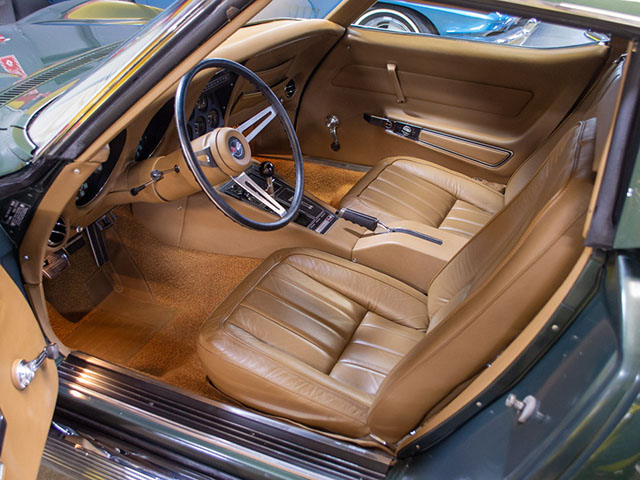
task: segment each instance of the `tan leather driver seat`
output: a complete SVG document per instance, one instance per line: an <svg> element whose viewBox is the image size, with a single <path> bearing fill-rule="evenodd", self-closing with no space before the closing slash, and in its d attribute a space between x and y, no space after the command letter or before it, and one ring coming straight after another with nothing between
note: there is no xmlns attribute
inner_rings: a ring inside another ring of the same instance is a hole
<svg viewBox="0 0 640 480"><path fill-rule="evenodd" d="M594 178L592 167L596 121L592 119L573 125L557 143L533 177L432 280L427 296L399 281L361 265L319 251L299 249L276 252L243 281L202 326L197 349L211 382L231 397L260 410L351 437L374 435L392 444L417 425L426 414L445 397L484 368L514 338L554 292L575 263L583 247L582 231Z"/></svg>

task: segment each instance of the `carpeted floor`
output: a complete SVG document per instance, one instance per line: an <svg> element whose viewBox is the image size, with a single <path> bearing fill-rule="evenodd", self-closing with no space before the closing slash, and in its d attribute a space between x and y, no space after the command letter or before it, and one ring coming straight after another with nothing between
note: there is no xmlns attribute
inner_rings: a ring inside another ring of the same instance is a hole
<svg viewBox="0 0 640 480"><path fill-rule="evenodd" d="M145 293L132 288L136 283L117 272L114 291L77 322L72 322L66 318L69 312L75 312L74 301L79 299L83 305L88 305L90 295L87 286L73 285L79 290L70 297L61 294L63 288L57 285L59 278L44 287L49 301L50 318L53 328L66 345L161 379L173 385L211 397L216 397L215 392L208 384L196 353L196 336L200 324L243 278L259 264L260 260L179 249L159 242L136 221L127 208L119 207L116 211L117 220L114 228L124 247L145 281L137 284L147 284L151 294L150 300L143 300ZM85 268L81 251L71 256L72 266L67 272Z"/></svg>
<svg viewBox="0 0 640 480"><path fill-rule="evenodd" d="M104 232L111 259L104 267L97 269L88 245L70 256L71 266L57 278L44 284L52 327L65 345L155 377L175 386L220 400L219 394L208 384L196 352L196 340L199 327L214 309L261 260L180 249L161 243L139 224L127 206L114 209L117 219L114 226ZM346 193L365 173L311 162L307 162L305 189L336 208ZM292 161L268 159L274 162L278 174L291 181L296 177Z"/></svg>
<svg viewBox="0 0 640 480"><path fill-rule="evenodd" d="M357 181L364 176L366 172L350 170L336 167L329 165L306 161L304 165L305 175L305 191L311 193L320 199L338 209L341 200ZM260 158L260 160L266 160L270 161L274 164L277 174L281 176L291 184L295 186L295 170L293 161L289 160L272 158Z"/></svg>

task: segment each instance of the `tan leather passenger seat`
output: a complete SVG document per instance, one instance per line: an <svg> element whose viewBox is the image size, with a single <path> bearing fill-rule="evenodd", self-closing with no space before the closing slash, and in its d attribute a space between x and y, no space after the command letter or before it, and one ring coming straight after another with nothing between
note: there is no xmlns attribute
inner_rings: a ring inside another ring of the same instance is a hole
<svg viewBox="0 0 640 480"><path fill-rule="evenodd" d="M575 124L559 139L529 182L473 237L432 281L427 296L391 277L323 252L301 249L279 251L264 261L202 325L197 348L208 376L216 387L246 405L319 428L353 437L373 435L393 444L405 435L442 399L484 368L525 326L563 281L583 249L582 230L595 177L592 168L596 122L595 118Z"/></svg>
<svg viewBox="0 0 640 480"><path fill-rule="evenodd" d="M403 220L414 221L469 237L474 236L487 221L504 206L504 196L497 191L469 177L421 159L399 156L386 158L369 171L351 190L341 202L341 206L374 216L386 223Z"/></svg>
<svg viewBox="0 0 640 480"><path fill-rule="evenodd" d="M595 106L601 110L610 109L608 119L615 103L622 67L621 62L605 72L581 105L547 141L525 161L511 177L503 194L472 178L419 158L396 156L384 159L378 163L349 191L340 204L341 208L348 208L377 217L384 223L405 220L413 221L452 232L465 237L472 237L507 203L515 196L528 181L562 135L578 121L596 115ZM608 128L609 121L602 121L602 125ZM601 97L607 97L603 102Z"/></svg>

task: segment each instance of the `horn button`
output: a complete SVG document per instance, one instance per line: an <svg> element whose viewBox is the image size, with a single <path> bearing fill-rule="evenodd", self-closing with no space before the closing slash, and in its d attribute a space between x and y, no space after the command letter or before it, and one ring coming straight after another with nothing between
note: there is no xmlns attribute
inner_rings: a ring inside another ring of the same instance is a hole
<svg viewBox="0 0 640 480"><path fill-rule="evenodd" d="M231 136L228 141L228 146L230 151L232 155L235 159L240 160L244 158L245 153L244 148L240 140L236 136Z"/></svg>
<svg viewBox="0 0 640 480"><path fill-rule="evenodd" d="M223 172L234 178L244 172L251 162L251 152L250 147L244 135L232 128L224 127L214 131L209 140L209 146L216 159L216 163Z"/></svg>

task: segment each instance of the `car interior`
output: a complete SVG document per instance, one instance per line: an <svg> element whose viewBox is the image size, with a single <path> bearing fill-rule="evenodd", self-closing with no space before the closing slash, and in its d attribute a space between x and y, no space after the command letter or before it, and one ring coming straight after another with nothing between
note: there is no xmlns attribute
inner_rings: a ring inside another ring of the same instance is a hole
<svg viewBox="0 0 640 480"><path fill-rule="evenodd" d="M126 126L100 145L86 163L65 167L41 203L20 251L40 252L45 266L23 265L28 294L47 336L65 352L79 351L145 375L204 401L254 412L367 447L394 452L451 418L517 358L540 332L589 255L584 237L607 156L624 76L626 42L617 38L578 47L530 48L354 27L339 18L276 21L244 25L206 56L236 61L258 76L275 94L277 109L249 77L229 68L204 69L194 74L184 93L184 142L176 123L177 81L126 118ZM248 228L214 205L219 196L231 210L262 224L278 220L277 208L292 212L293 221L275 230ZM296 215L296 147L281 115L291 120L304 162L304 194ZM185 160L184 143L191 148L197 167Z"/></svg>

